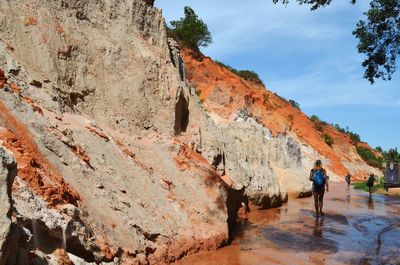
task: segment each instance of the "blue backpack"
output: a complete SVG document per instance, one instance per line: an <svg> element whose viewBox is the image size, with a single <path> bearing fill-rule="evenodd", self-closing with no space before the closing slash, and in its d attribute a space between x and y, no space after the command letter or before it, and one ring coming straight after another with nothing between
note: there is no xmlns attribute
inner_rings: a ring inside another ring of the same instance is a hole
<svg viewBox="0 0 400 265"><path fill-rule="evenodd" d="M323 170L313 170L313 182L316 186L321 187L323 187L325 185L325 181L324 172Z"/></svg>

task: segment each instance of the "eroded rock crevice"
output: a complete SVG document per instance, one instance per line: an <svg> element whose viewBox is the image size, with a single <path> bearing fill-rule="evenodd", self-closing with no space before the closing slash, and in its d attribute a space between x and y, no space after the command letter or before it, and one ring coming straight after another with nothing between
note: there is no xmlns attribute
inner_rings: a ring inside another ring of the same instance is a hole
<svg viewBox="0 0 400 265"><path fill-rule="evenodd" d="M243 208L245 212L249 212L250 211L248 198L245 192L245 187L239 190L229 187L226 192L226 204L228 216L227 222L229 234L229 241L231 241L234 237L237 226L238 212L240 208Z"/></svg>
<svg viewBox="0 0 400 265"><path fill-rule="evenodd" d="M189 104L188 100L184 95L183 93L180 93L178 100L175 106L175 122L174 129L175 135L179 135L183 132L186 132L187 128L189 124Z"/></svg>

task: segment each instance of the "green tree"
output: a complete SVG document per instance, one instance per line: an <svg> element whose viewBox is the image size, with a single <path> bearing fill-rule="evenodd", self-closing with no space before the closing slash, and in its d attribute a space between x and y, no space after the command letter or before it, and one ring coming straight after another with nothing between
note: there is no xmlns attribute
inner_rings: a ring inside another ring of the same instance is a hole
<svg viewBox="0 0 400 265"><path fill-rule="evenodd" d="M376 79L391 80L392 75L396 69L396 60L400 53L400 0L371 0L369 10L364 15L366 16L365 20L360 20L357 24L353 34L357 37L359 42L357 46L358 52L367 56L361 65L365 68L364 77L373 84ZM306 4L311 5L311 11L330 4L333 0L294 0L300 4ZM274 4L280 2L284 4L288 4L290 0L272 0ZM352 4L356 4L356 0L349 0Z"/></svg>
<svg viewBox="0 0 400 265"><path fill-rule="evenodd" d="M192 8L185 6L184 9L184 17L178 20L172 21L170 23L172 27L169 31L170 35L183 45L196 51L199 51L199 47L206 47L212 43L212 38L211 34L208 29L207 25L198 17Z"/></svg>
<svg viewBox="0 0 400 265"><path fill-rule="evenodd" d="M383 154L384 151L383 151L382 147L378 146L374 149L377 151L382 154Z"/></svg>
<svg viewBox="0 0 400 265"><path fill-rule="evenodd" d="M389 149L385 154L385 157L387 161L391 161L400 162L400 154L397 149L398 148L393 148Z"/></svg>
<svg viewBox="0 0 400 265"><path fill-rule="evenodd" d="M372 0L370 4L370 9L365 14L367 17L367 21L362 20L357 23L357 27L352 33L359 39L359 43L357 47L359 52L367 55L367 57L362 64L365 68L364 78L368 79L371 83L375 83L375 79L391 80L391 76L395 72L396 66L396 59L400 54L400 1L396 0Z"/></svg>

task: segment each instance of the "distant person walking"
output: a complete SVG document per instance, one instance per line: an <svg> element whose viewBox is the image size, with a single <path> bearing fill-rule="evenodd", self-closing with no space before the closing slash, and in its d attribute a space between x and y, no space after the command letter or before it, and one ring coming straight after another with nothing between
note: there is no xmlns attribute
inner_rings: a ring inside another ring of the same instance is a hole
<svg viewBox="0 0 400 265"><path fill-rule="evenodd" d="M350 186L351 181L351 177L350 173L348 173L345 178L345 180L347 183L347 188L351 187Z"/></svg>
<svg viewBox="0 0 400 265"><path fill-rule="evenodd" d="M323 201L325 190L325 185L327 193L329 190L326 171L325 170L322 166L322 164L321 160L317 160L315 163L313 168L310 173L309 180L313 182L312 188L313 190L314 201L315 205L316 217L319 217L319 215L324 216L324 214L322 210L323 206Z"/></svg>
<svg viewBox="0 0 400 265"><path fill-rule="evenodd" d="M368 186L369 190L369 194L371 197L372 193L372 187L374 186L375 178L374 174L371 174L369 177L366 185Z"/></svg>

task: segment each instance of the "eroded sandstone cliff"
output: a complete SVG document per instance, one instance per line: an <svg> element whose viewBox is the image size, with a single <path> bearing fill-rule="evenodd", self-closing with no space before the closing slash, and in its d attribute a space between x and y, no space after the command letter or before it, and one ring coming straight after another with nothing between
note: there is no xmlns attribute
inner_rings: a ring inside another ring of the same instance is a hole
<svg viewBox="0 0 400 265"><path fill-rule="evenodd" d="M131 0L46 1L40 0L0 0L0 145L9 151L18 164L18 174L12 182L12 191L9 195L11 214L1 211L2 227L14 226L2 245L16 244L6 256L1 255L1 262L8 264L87 264L94 263L115 264L165 264L197 251L215 249L226 243L238 208L246 196L258 208L278 206L287 199L288 188L297 193L308 193L310 186L307 172L316 157L326 157L326 161L333 161L330 155L304 139L315 132L291 133L275 128L287 123L286 117L273 110L287 109L278 101L264 101L263 89L231 76L227 79L224 70L204 72L200 64L213 62L192 60L186 52L183 61L178 45L167 37L162 13L152 6L153 1ZM303 114L298 113L295 124L308 122ZM231 94L225 89L235 85L240 93ZM258 113L269 110L264 122L260 121ZM211 88L209 94L195 92L203 90L202 86ZM216 87L213 83L217 79L225 82ZM185 63L189 72L190 85L186 76ZM355 164L364 170L364 164Z"/></svg>
<svg viewBox="0 0 400 265"><path fill-rule="evenodd" d="M195 54L186 48L183 53L189 81L195 88L204 106L208 111L228 120L236 120L238 115L242 114L251 117L270 132L272 138L282 139L283 138L290 139L291 144L287 143L293 150L288 152L290 159L285 163L279 158L280 163L276 170L289 168L288 161L298 165L297 169L305 168L311 168L313 162L318 158L322 159L333 179L342 179L349 172L355 178L362 178L370 173L381 174L379 170L368 165L358 154L356 150L356 146L362 146L376 152L365 143L354 143L349 136L328 124L324 125L323 132L317 129L315 125L307 116L284 99L267 89L260 83L252 82L239 77L226 68L211 60L211 58ZM330 147L324 140L323 133L330 136L335 141ZM282 181L290 186L295 176L283 176ZM293 151L295 145L299 147L300 152ZM275 155L285 153L277 151ZM297 171L297 175L301 172Z"/></svg>

